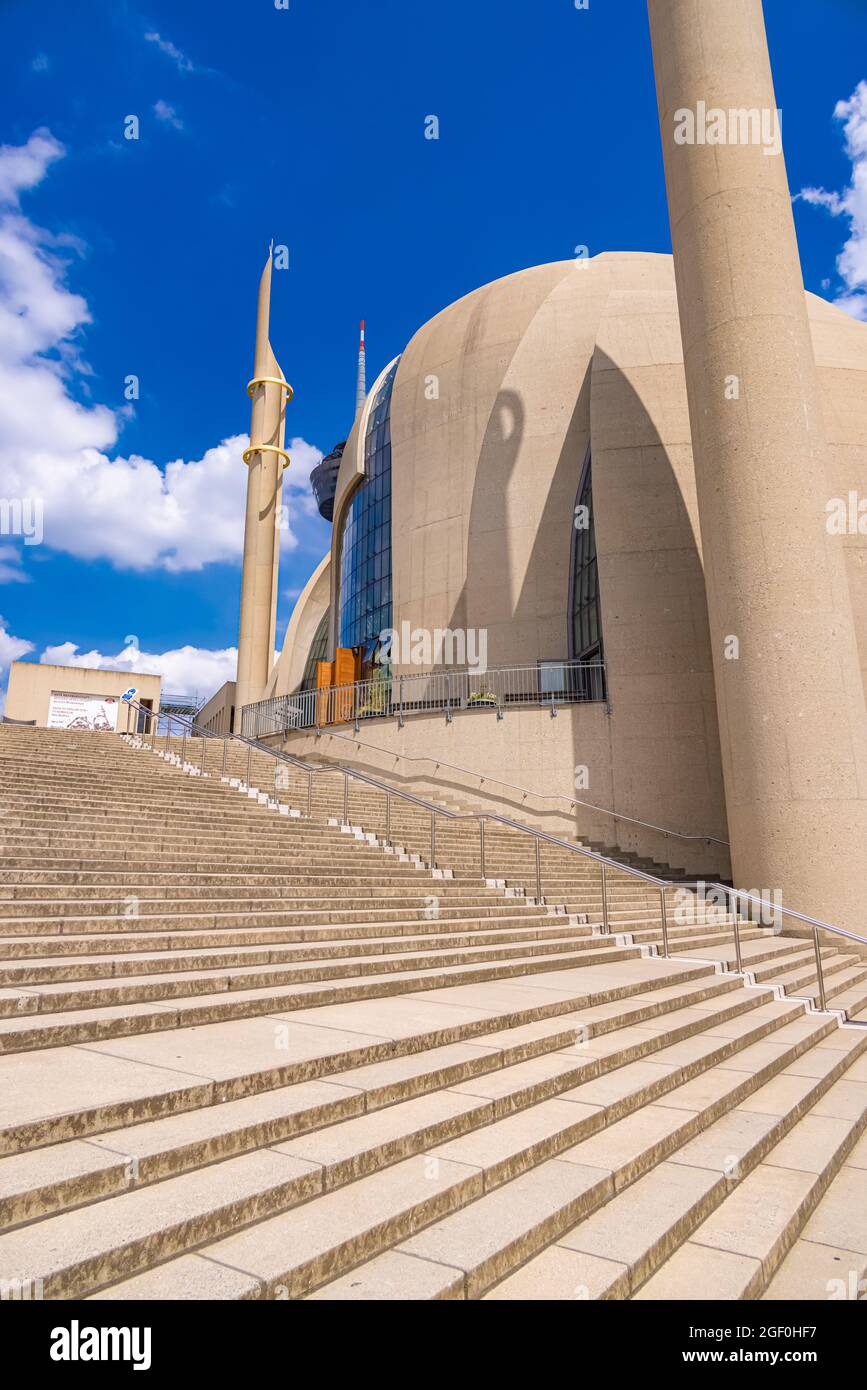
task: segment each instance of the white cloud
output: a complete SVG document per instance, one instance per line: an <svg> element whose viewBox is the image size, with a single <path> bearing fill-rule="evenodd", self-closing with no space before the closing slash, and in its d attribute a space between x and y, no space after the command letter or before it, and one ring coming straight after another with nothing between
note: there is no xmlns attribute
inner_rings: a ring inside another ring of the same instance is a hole
<svg viewBox="0 0 867 1390"><path fill-rule="evenodd" d="M12 662L17 660L35 649L31 642L14 637L8 630L4 619L0 616L0 672L4 672Z"/></svg>
<svg viewBox="0 0 867 1390"><path fill-rule="evenodd" d="M867 321L867 81L861 80L850 98L837 102L834 114L836 119L844 123L846 153L852 164L852 182L843 192L828 191L822 188L805 188L796 196L802 201L824 208L833 216L848 218L850 225L850 234L837 260L837 269L845 288L837 297L835 302L854 317Z"/></svg>
<svg viewBox="0 0 867 1390"><path fill-rule="evenodd" d="M39 131L22 147L0 147L0 498L42 499L45 546L85 560L107 559L119 569L189 571L217 562L237 564L242 556L247 470L241 458L249 438L239 433L205 450L200 459L171 461L161 468L151 458L114 452L128 410L79 403L70 392L88 369L81 357L81 332L91 319L86 301L65 286L66 265L58 250L74 244L71 239L53 237L27 220L18 209L19 193L36 185L65 150L48 131ZM297 524L317 515L309 484L309 473L323 454L299 437L290 441L292 465L284 474L281 548L289 551L298 545Z"/></svg>
<svg viewBox="0 0 867 1390"><path fill-rule="evenodd" d="M187 646L160 653L148 653L130 645L114 656L94 650L82 653L76 644L68 642L46 647L39 658L41 664L91 668L161 676L163 691L174 694L199 695L207 699L228 680L235 680L237 666L237 649L211 650ZM27 644L28 649L32 651L32 644Z"/></svg>
<svg viewBox="0 0 867 1390"><path fill-rule="evenodd" d="M151 31L144 34L145 41L155 44L162 52L176 63L179 71L184 72L191 72L195 70L195 64L183 54L172 41L163 37L157 32Z"/></svg>
<svg viewBox="0 0 867 1390"><path fill-rule="evenodd" d="M0 583L23 582L29 582L29 577L21 567L21 553L13 546L0 544Z"/></svg>
<svg viewBox="0 0 867 1390"><path fill-rule="evenodd" d="M8 669L12 663L34 650L34 646L31 642L14 637L8 630L4 619L0 616L0 678L3 682L3 687L0 691L0 716L2 714L5 703L6 692L5 688Z"/></svg>
<svg viewBox="0 0 867 1390"><path fill-rule="evenodd" d="M77 668L102 669L134 674L149 674L162 676L162 691L172 694L197 695L204 700L214 694L226 681L235 679L237 667L237 649L232 647L221 650L199 648L188 645L160 653L145 652L130 644L116 654L103 653L95 649L82 652L71 640L45 648L39 656L39 663ZM0 616L0 677L5 688L9 665L35 650L32 642L12 636ZM0 694L0 714L5 700L5 689Z"/></svg>
<svg viewBox="0 0 867 1390"><path fill-rule="evenodd" d="M173 107L162 99L158 99L154 105L153 109L158 119L162 122L172 126L175 130L183 131L185 127L183 122Z"/></svg>
<svg viewBox="0 0 867 1390"><path fill-rule="evenodd" d="M18 205L18 196L20 192L31 188L41 182L49 165L65 153L64 148L47 129L41 128L34 132L24 146L0 146L0 202Z"/></svg>

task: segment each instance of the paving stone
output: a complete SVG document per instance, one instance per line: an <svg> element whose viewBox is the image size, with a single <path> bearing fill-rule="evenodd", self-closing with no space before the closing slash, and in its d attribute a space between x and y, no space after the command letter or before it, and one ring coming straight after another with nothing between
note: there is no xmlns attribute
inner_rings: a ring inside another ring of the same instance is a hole
<svg viewBox="0 0 867 1390"><path fill-rule="evenodd" d="M602 1298L623 1298L629 1295L629 1273L625 1266L552 1245L482 1296L487 1301L575 1301L580 1302Z"/></svg>
<svg viewBox="0 0 867 1390"><path fill-rule="evenodd" d="M395 1251L390 1251L367 1262L348 1274L326 1284L306 1298L312 1301L404 1301L453 1300L463 1298L464 1276L462 1271L420 1259Z"/></svg>
<svg viewBox="0 0 867 1390"><path fill-rule="evenodd" d="M762 1297L766 1300L811 1300L856 1301L867 1289L867 1255L805 1239L797 1241L770 1282Z"/></svg>
<svg viewBox="0 0 867 1390"><path fill-rule="evenodd" d="M746 1296L745 1291L759 1288L762 1276L761 1262L753 1258L688 1242L678 1250L668 1262L632 1296L638 1301L736 1301Z"/></svg>
<svg viewBox="0 0 867 1390"><path fill-rule="evenodd" d="M467 1277L467 1296L473 1298L514 1265L554 1239L564 1224L578 1215L582 1207L596 1204L611 1190L610 1177L603 1170L587 1169L553 1160L525 1174L411 1238L400 1247L404 1252L464 1270Z"/></svg>

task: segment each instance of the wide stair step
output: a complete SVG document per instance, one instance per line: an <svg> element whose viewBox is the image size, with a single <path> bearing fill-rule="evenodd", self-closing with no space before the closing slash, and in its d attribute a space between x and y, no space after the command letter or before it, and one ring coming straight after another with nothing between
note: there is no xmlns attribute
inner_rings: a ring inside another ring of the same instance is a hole
<svg viewBox="0 0 867 1390"><path fill-rule="evenodd" d="M159 740L158 755L139 740L0 727L0 826L0 1288L35 1285L47 1299L525 1299L728 1298L860 1296L867 1263L865 1126L867 1113L867 953L850 941L821 947L827 1011L821 1011L813 943L744 920L739 926L741 975L732 917L681 887L670 889L665 939L658 885L622 867L608 867L605 932L599 862L573 846L544 842L539 897L532 838L493 822L486 833L484 877L477 823L440 816L432 867L429 811L392 796L389 843L383 843L385 798L375 787L351 785L347 818L341 773L316 774L216 741Z"/></svg>

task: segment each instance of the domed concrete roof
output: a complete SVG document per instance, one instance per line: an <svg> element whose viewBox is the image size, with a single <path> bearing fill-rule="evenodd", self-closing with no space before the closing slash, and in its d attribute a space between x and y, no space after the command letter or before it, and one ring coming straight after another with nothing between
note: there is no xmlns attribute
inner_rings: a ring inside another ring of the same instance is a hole
<svg viewBox="0 0 867 1390"><path fill-rule="evenodd" d="M484 285L442 310L416 332L399 360L391 406L394 624L406 619L417 625L486 627L492 664L564 656L571 513L592 437L600 569L608 614L605 646L616 656L615 612L641 612L640 592L664 567L681 565L684 552L693 551L700 569L701 550L673 260L668 254L608 251L587 260L571 260L531 267ZM829 499L859 484L867 492L867 327L811 293L807 295L830 449ZM850 579L867 668L867 537L846 538ZM335 543L344 499L363 475L364 418L349 435L337 488ZM624 620L624 643L637 640L633 626ZM338 574L332 564L332 598Z"/></svg>

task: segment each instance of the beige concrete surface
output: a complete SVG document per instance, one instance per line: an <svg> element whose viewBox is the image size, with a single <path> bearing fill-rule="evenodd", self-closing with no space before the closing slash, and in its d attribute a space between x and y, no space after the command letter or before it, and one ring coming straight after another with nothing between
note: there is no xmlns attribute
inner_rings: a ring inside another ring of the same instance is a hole
<svg viewBox="0 0 867 1390"><path fill-rule="evenodd" d="M196 719L197 726L217 735L225 736L232 732L234 725L234 714L236 703L236 682L228 681L201 707Z"/></svg>
<svg viewBox="0 0 867 1390"><path fill-rule="evenodd" d="M271 673L263 698L294 692L300 688L311 647L323 616L328 612L331 598L331 555L329 551L314 570L293 607L280 655Z"/></svg>
<svg viewBox="0 0 867 1390"><path fill-rule="evenodd" d="M781 890L785 904L854 931L861 929L867 835L867 720L844 548L826 529L831 464L784 159L757 141L735 138L717 145L677 140L678 112L706 107L777 112L761 0L737 0L725 6L698 6L694 0L650 0L649 9L677 286L728 819L736 885L763 883ZM733 660L731 638L740 644Z"/></svg>
<svg viewBox="0 0 867 1390"><path fill-rule="evenodd" d="M91 700L108 698L117 704L117 732L135 731L138 714L128 705L120 702L120 697L133 686L137 689L136 699L139 703L152 702L152 708L159 710L162 677L158 676L82 667L68 667L32 662L17 661L11 663L4 714L10 719L35 722L38 727L47 727L52 694L82 695Z"/></svg>
<svg viewBox="0 0 867 1390"><path fill-rule="evenodd" d="M236 730L239 726L243 706L263 698L274 661L283 464L281 455L263 449L251 453L248 468L238 647ZM271 381L256 387L252 399L250 446L269 445L283 449L288 396L284 389ZM283 379L283 373L271 347L269 333L272 262L270 251L260 279L253 379Z"/></svg>
<svg viewBox="0 0 867 1390"><path fill-rule="evenodd" d="M479 798L507 815L519 810L540 825L635 852L693 873L727 877L731 865L725 844L678 839L630 822L630 818L694 836L728 840L705 570L673 260L669 256L604 252L582 266L568 261L523 271L475 291L438 315L415 335L399 362L392 399L394 624L485 630L490 666L567 656L572 512L589 446L593 457L594 512L610 709L597 703L562 709L555 720L545 708L512 708L501 722L485 710L408 717L402 730L395 720L366 720L357 738L294 734L290 749L356 763L422 792ZM823 529L826 500L864 489L867 382L867 331L841 311L800 290L819 376L819 401L828 447L820 486ZM866 537L836 537L867 663ZM313 624L305 619L304 641L289 641L269 690L285 694L307 657ZM360 425L344 456L338 495L347 501L362 474ZM749 889L785 887L746 864L740 883ZM804 873L818 868L807 826L802 826ZM537 793L532 799L481 778L500 780ZM823 917L829 908L814 894L805 909ZM590 803L573 809L541 794ZM436 765L437 757L475 775ZM788 503L779 496L783 526ZM332 561L332 606L337 582Z"/></svg>

